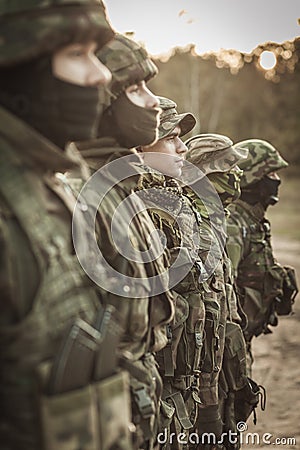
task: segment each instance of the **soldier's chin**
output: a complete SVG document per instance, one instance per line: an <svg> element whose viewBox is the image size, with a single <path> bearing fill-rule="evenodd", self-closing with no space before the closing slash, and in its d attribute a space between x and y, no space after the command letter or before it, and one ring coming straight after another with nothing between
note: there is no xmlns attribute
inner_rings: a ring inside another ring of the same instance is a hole
<svg viewBox="0 0 300 450"><path fill-rule="evenodd" d="M164 174L170 177L175 178L181 178L182 174L182 171L180 167L173 167L175 168L169 167L165 172Z"/></svg>

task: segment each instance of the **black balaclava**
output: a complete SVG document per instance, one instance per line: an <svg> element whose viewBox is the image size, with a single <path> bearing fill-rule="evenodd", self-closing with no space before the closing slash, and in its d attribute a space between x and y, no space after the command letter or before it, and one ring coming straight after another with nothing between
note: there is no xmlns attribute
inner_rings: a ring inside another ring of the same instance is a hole
<svg viewBox="0 0 300 450"><path fill-rule="evenodd" d="M159 116L159 109L153 108L146 108L138 106L129 100L125 92L123 92L118 97L104 113L101 119L99 129L99 137L114 137L120 145L128 149L133 147L151 145L157 138L157 131Z"/></svg>
<svg viewBox="0 0 300 450"><path fill-rule="evenodd" d="M50 55L7 69L0 69L0 103L11 112L24 121L61 148L69 141L84 140L96 137L96 130L100 113L99 106L99 88L82 86L60 80L53 75Z"/></svg>
<svg viewBox="0 0 300 450"><path fill-rule="evenodd" d="M279 199L278 194L279 187L281 180L274 179L270 178L266 175L260 180L256 183L251 184L242 190L241 199L250 204L253 205L259 202L266 210L269 205L273 205L277 203Z"/></svg>

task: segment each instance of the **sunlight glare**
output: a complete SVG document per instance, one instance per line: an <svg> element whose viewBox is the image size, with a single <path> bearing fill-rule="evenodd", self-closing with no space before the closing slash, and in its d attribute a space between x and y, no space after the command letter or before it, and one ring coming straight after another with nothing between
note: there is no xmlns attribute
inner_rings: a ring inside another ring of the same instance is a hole
<svg viewBox="0 0 300 450"><path fill-rule="evenodd" d="M276 66L277 60L276 55L271 51L263 51L260 56L259 61L260 66L265 70L269 70L272 69Z"/></svg>

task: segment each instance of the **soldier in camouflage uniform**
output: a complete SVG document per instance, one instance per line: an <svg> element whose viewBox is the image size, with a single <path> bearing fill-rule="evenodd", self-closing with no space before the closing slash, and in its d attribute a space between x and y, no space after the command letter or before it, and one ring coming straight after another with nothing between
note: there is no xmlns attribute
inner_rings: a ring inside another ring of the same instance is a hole
<svg viewBox="0 0 300 450"><path fill-rule="evenodd" d="M91 138L98 114L98 85L110 81L110 72L97 61L94 50L105 44L114 34L107 20L102 2L94 0L33 1L0 2L0 125L1 129L0 150L0 264L1 316L0 339L0 403L0 443L2 450L50 450L131 448L128 431L129 419L129 401L126 386L127 378L121 373L102 378L92 368L97 366L100 337L104 338L95 327L98 320L102 323L103 309L100 302L106 295L95 287L79 265L71 239L71 216L76 200L63 186L55 174L82 165L81 157L63 152L64 144L70 140ZM70 57L73 62L71 73L67 71L62 61L70 63ZM90 232L84 228L84 217L77 216L88 239ZM89 250L85 245L88 240L82 239L82 250L85 256ZM86 76L83 80L78 74L82 68Z"/></svg>
<svg viewBox="0 0 300 450"><path fill-rule="evenodd" d="M158 441L163 449L189 448L189 433L196 420L200 403L199 392L200 359L203 344L204 314L204 288L199 279L202 267L198 254L199 248L199 217L190 199L185 195L179 179L181 175L186 148L180 138L193 129L196 122L194 117L191 113L177 114L176 103L164 97L159 97L161 112L158 143L150 147L142 147L146 173L141 180L139 187L150 214L157 228L164 233L166 245L170 253L170 280L174 295L175 313L174 319L167 328L168 345L156 356L163 379L163 398L161 404L161 428Z"/></svg>
<svg viewBox="0 0 300 450"><path fill-rule="evenodd" d="M173 313L172 298L168 291L168 283L161 278L162 288L159 295L154 294L149 279L165 272L165 258L161 257L147 263L124 257L118 249L112 235L112 226L115 213L120 204L126 201L126 207L116 224L119 249L126 250L132 245L140 252L146 252L156 243L150 241L154 228L142 202L133 192L140 176L140 158L132 147L142 144L150 144L156 139L157 129L158 102L144 83L157 73L157 68L140 45L122 35L116 35L115 39L101 50L99 57L112 73L112 80L105 110L99 128L99 139L78 143L77 148L87 163L91 172L98 176L99 188L112 187L101 202L97 213L98 241L99 247L109 265L121 275L116 281L118 289L108 294L108 302L116 307L125 321L125 332L121 339L119 351L123 367L129 370L132 399L132 419L135 426L134 439L134 448L153 449L157 428L159 400L161 395L161 380L152 354L166 345L165 324L170 321ZM137 279L135 283L123 283L122 275ZM70 173L69 181L74 188L76 182ZM106 165L113 161L115 165Z"/></svg>
<svg viewBox="0 0 300 450"><path fill-rule="evenodd" d="M206 310L205 332L206 336L200 380L200 396L202 403L196 428L199 434L212 432L220 439L221 432L236 431L236 419L234 415L234 397L236 392L245 386L247 381L246 376L245 358L246 348L240 324L241 320L238 310L237 298L233 284L230 260L224 250L226 239L224 216L221 212L225 208L240 195L239 180L241 172L237 166L247 155L247 150L233 147L233 143L228 137L217 134L201 134L188 139L186 143L188 150L186 159L200 169L210 182L205 181L201 177L193 183L188 193L196 204L202 219L201 226L201 257L208 273L211 274L208 280L209 287L214 294L214 298L209 297L204 299ZM223 424L214 417L216 410L220 410ZM216 202L216 192L222 203ZM195 192L201 192L201 199ZM208 444L202 448L212 448ZM227 441L225 447L230 448ZM186 170L191 169L187 166Z"/></svg>
<svg viewBox="0 0 300 450"><path fill-rule="evenodd" d="M280 179L277 174L278 170L287 167L288 163L283 159L279 153L269 142L258 139L249 139L235 145L249 150L248 158L240 164L243 174L241 181L241 198L229 207L230 215L228 222L228 252L231 259L237 285L241 292L242 306L247 318L248 323L244 332L248 348L248 372L250 377L252 364L251 343L252 337L271 332L269 326L276 326L278 320L277 315L287 314L291 312L293 302L297 289L294 270L289 267L284 267L275 260L271 244L270 222L265 216L267 208L278 202L278 190Z"/></svg>

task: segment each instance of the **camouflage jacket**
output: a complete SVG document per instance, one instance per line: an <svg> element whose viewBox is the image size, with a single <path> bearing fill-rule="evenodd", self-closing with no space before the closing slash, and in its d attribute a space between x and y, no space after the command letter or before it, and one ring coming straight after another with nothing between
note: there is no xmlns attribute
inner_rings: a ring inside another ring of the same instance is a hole
<svg viewBox="0 0 300 450"><path fill-rule="evenodd" d="M218 382L223 358L225 339L225 325L227 321L241 322L237 306L237 300L231 268L231 262L224 247L226 240L226 236L222 216L225 220L225 216L218 215L207 199L205 204L196 195L192 190L186 188L188 194L191 198L196 206L201 217L200 232L201 239L200 244L200 256L208 276L207 282L211 291L204 296L204 300L206 311L206 319L205 324L206 336L211 338L206 340L203 358L200 388L201 399L204 405L207 406L218 404Z"/></svg>
<svg viewBox="0 0 300 450"><path fill-rule="evenodd" d="M203 296L204 288L199 278L202 268L201 260L198 255L199 247L199 217L196 210L176 180L144 166L144 173L137 188L159 233L163 245L167 247L170 253L169 271L170 277L170 286L174 295L175 315L173 320L167 328L168 344L157 356L160 372L163 378L163 399L161 409L161 428L178 433L191 429L196 419L198 413L199 397L199 379L205 315Z"/></svg>
<svg viewBox="0 0 300 450"><path fill-rule="evenodd" d="M67 155L13 115L0 108L0 125L1 129L0 148L1 169L0 190L0 284L1 296L0 357L1 373L0 394L1 402L0 425L0 438L3 448L31 450L41 450L68 449L71 445L85 441L84 448L100 444L98 407L100 387L97 383L92 384L92 374L87 371L85 381L81 385L71 387L65 395L56 395L55 385L50 388L49 382L68 329L76 322L93 331L102 298L79 264L71 241L71 220L75 199L55 176L55 172L74 169L81 160ZM126 407L126 402L119 402L112 389L117 393L123 381L119 378L117 384L106 386L119 405ZM78 360L78 374L82 363ZM109 448L102 440L102 448ZM89 233L86 238L83 243L88 242ZM86 223L81 215L82 224ZM84 251L90 252L87 246Z"/></svg>
<svg viewBox="0 0 300 450"><path fill-rule="evenodd" d="M249 341L253 335L257 336L263 332L269 332L268 325L277 325L277 320L275 310L276 303L275 299L283 295L283 281L286 275L285 268L275 260L271 243L271 234L270 223L265 217L265 212L263 208L260 204L250 205L241 199L229 206L230 214L228 221L228 241L227 245L228 253L231 259L234 273L238 287L241 291L242 299L242 306L248 321L247 329L245 331L245 336Z"/></svg>
<svg viewBox="0 0 300 450"><path fill-rule="evenodd" d="M120 342L120 352L124 366L131 375L132 404L133 420L137 428L137 441L152 441L155 437L155 423L153 414L157 417L157 409L161 393L160 379L155 362L151 358L149 352L155 352L163 348L167 342L165 326L173 317L173 300L168 288L168 280L164 274L167 262L165 254L148 262L139 262L130 256L130 247L142 254L157 245L151 239L153 224L140 198L133 192L141 175L137 169L140 162L138 155L127 149L121 148L113 138L103 138L76 145L85 160L91 172L99 178L100 186L108 191L103 197L99 205L87 205L97 209L96 231L99 248L110 266L119 273L128 276L128 283L124 284L118 275L115 282L118 288L123 289L123 293L107 287L107 301L116 307L123 319L125 330ZM123 203L125 207L117 220L114 220L117 210ZM74 187L74 179L71 173L68 180ZM112 226L116 227L114 238L112 234ZM155 283L151 285L151 279L158 279ZM131 285L130 278L137 280Z"/></svg>

